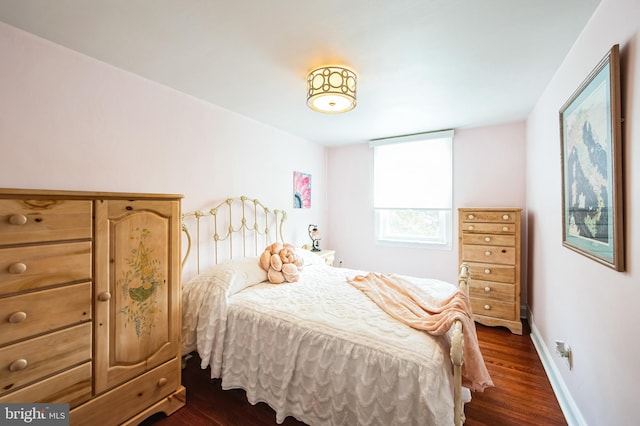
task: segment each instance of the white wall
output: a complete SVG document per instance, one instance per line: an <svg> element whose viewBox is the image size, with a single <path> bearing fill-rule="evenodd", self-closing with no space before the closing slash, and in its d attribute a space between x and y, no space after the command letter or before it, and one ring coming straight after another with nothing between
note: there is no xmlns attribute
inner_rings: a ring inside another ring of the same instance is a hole
<svg viewBox="0 0 640 426"><path fill-rule="evenodd" d="M542 96L527 122L477 129L457 129L454 144L454 207L491 206L528 207L529 288L523 299L528 296L535 326L548 348L553 348L553 339L565 339L574 351L574 369L570 371L560 359L553 359L581 419L591 425L631 425L636 417L635 397L640 379L640 339L636 338L640 320L640 274L637 269L640 232L640 177L632 165L640 164L640 107L640 57L638 53L640 4L637 0L604 0ZM454 249L444 252L376 246L374 241L371 187L372 157L367 144L328 149L298 138L110 66L0 23L0 187L183 193L183 210L201 208L232 195L259 196L267 205L288 209L289 239L297 244L308 243L307 224L318 223L323 234L322 246L337 249L337 258L349 267L396 272L454 280L457 269L457 231L454 235ZM627 273L616 272L562 247L560 157L558 110L609 48L619 42L622 54L626 207L625 212ZM297 170L313 174L313 202L310 210L292 210L292 172Z"/></svg>
<svg viewBox="0 0 640 426"><path fill-rule="evenodd" d="M344 267L385 272L393 272L441 279L455 282L458 269L457 210L454 215L453 246L452 250L440 250L390 247L376 244L374 238L373 197L373 154L367 143L330 148L328 154L328 221L329 225L327 241L323 245L336 250L336 264L342 259ZM454 138L454 209L462 207L525 207L525 122L515 122L491 127L456 130Z"/></svg>
<svg viewBox="0 0 640 426"><path fill-rule="evenodd" d="M574 410L569 419L577 424L624 426L638 423L637 398L640 381L640 341L638 337L640 288L639 253L640 233L640 177L636 166L640 163L640 53L638 48L640 24L640 2L636 0L603 0L588 24L539 100L527 122L527 205L530 217L529 242L530 255L529 300L534 325L550 354L554 354L554 339L565 340L573 349L573 371L557 356L551 355L550 363L559 374L560 389L566 389L568 407ZM624 123L623 128L625 181L626 272L617 272L562 246L560 137L558 119L559 110L562 106L614 44L620 44Z"/></svg>
<svg viewBox="0 0 640 426"><path fill-rule="evenodd" d="M297 244L306 244L308 223L316 223L323 227L326 213L326 152L324 147L301 139L72 51L0 22L0 151L0 187L108 191L177 193L184 194L183 211L205 208L230 196L245 195L258 198L269 207L288 211L287 240ZM292 209L293 170L312 173L312 209Z"/></svg>

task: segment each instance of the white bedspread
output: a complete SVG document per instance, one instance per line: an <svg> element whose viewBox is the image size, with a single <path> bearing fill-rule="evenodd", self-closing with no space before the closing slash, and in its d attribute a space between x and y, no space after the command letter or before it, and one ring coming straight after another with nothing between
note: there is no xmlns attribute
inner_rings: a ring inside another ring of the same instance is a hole
<svg viewBox="0 0 640 426"><path fill-rule="evenodd" d="M223 389L244 388L251 403L266 402L276 411L276 421L281 424L289 414L311 425L453 425L453 379L449 355L449 345L446 337L434 337L393 320L362 293L346 282L346 278L362 272L316 265L304 267L300 282L275 285L267 283L245 286L239 284L233 272L197 277L185 285L183 291L183 354L197 349L202 361L202 369L211 366L211 377L221 377ZM435 280L419 279L419 284L428 287L444 298L455 290L454 285Z"/></svg>

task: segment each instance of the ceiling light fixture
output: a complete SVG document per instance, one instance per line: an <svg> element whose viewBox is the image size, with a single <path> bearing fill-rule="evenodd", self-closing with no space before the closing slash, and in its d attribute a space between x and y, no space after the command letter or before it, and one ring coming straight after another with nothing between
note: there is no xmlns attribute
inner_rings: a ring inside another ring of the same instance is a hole
<svg viewBox="0 0 640 426"><path fill-rule="evenodd" d="M342 113L352 110L356 105L356 91L357 77L354 71L342 66L324 66L312 70L308 73L307 80L307 103L310 108L316 111L324 113Z"/></svg>

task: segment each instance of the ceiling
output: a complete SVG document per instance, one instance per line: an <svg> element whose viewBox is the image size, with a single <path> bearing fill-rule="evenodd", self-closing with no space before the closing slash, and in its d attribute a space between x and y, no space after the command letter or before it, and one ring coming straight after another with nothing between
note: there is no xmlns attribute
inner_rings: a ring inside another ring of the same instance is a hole
<svg viewBox="0 0 640 426"><path fill-rule="evenodd" d="M477 127L525 119L601 0L321 0L25 0L0 0L0 20L69 48L300 137L328 146L356 143L386 137L453 128ZM340 115L316 113L306 106L306 74L311 68L326 64L343 64L358 73L357 108Z"/></svg>

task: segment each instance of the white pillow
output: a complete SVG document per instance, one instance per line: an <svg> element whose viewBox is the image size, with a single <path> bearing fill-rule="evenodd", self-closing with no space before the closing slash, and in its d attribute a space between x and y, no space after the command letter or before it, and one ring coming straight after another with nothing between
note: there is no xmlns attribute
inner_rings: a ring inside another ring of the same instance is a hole
<svg viewBox="0 0 640 426"><path fill-rule="evenodd" d="M238 276L238 279L235 284L239 287L236 292L248 287L255 285L262 282L267 281L267 271L261 268L259 261L259 257L248 257L244 258L235 259L222 263L222 265L226 265L235 271Z"/></svg>
<svg viewBox="0 0 640 426"><path fill-rule="evenodd" d="M225 289L228 297L248 287L258 284L267 280L267 272L263 270L260 266L258 257L247 257L229 260L213 266L201 274L201 277L209 277L213 279L210 282Z"/></svg>

